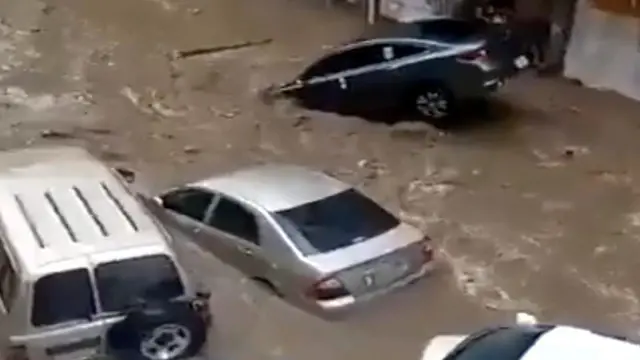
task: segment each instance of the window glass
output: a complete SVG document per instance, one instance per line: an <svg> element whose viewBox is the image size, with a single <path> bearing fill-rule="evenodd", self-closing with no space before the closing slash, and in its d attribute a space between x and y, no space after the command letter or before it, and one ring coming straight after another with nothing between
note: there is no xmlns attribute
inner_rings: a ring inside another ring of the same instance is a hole
<svg viewBox="0 0 640 360"><path fill-rule="evenodd" d="M384 61L383 54L381 46L373 45L375 46L366 46L353 49L329 56L310 66L300 77L303 81L315 77L324 76L345 71L375 64Z"/></svg>
<svg viewBox="0 0 640 360"><path fill-rule="evenodd" d="M87 269L78 269L49 275L43 277L37 280L34 286L33 305L31 317L31 321L34 326L48 326L72 321L83 320L89 320L96 312L92 289L90 281L89 273Z"/></svg>
<svg viewBox="0 0 640 360"><path fill-rule="evenodd" d="M163 207L189 217L195 220L203 220L205 213L213 198L213 195L200 189L181 189L162 196Z"/></svg>
<svg viewBox="0 0 640 360"><path fill-rule="evenodd" d="M215 208L212 217L209 221L209 225L217 229L253 243L258 244L259 240L259 234L257 222L255 216L241 205L231 200L225 198L221 198Z"/></svg>
<svg viewBox="0 0 640 360"><path fill-rule="evenodd" d="M96 282L103 311L108 312L120 312L138 303L161 302L171 300L184 294L184 289L181 279L173 262L169 257L162 255L155 255L100 264L95 270Z"/></svg>
<svg viewBox="0 0 640 360"><path fill-rule="evenodd" d="M377 64L382 62L385 60L384 57L383 46L377 45L372 45L370 46L365 46L353 49L346 52L348 56L348 60L351 65L353 69L366 66Z"/></svg>
<svg viewBox="0 0 640 360"><path fill-rule="evenodd" d="M482 332L468 340L459 348L455 350L451 360L479 360L492 359L517 360L521 358L526 351L550 328L536 327L512 327L508 328L499 328L492 331L488 331Z"/></svg>
<svg viewBox="0 0 640 360"><path fill-rule="evenodd" d="M417 32L428 38L449 43L464 43L464 42L477 40L483 36L486 31L486 26L483 24L477 24L465 21L453 19L439 19L435 20L429 20L417 23L413 25L419 29Z"/></svg>
<svg viewBox="0 0 640 360"><path fill-rule="evenodd" d="M331 74L336 73L347 70L350 65L347 60L347 57L342 54L338 54L334 55L331 55L325 58L310 66L300 77L303 80L307 80L316 77L326 76Z"/></svg>
<svg viewBox="0 0 640 360"><path fill-rule="evenodd" d="M327 252L352 245L372 238L398 226L399 220L376 203L356 190L351 189L326 198L276 213L275 218L296 245L300 251L306 255Z"/></svg>
<svg viewBox="0 0 640 360"><path fill-rule="evenodd" d="M428 48L418 46L410 45L393 45L393 49L394 59L399 59L410 56L415 55L426 52Z"/></svg>
<svg viewBox="0 0 640 360"><path fill-rule="evenodd" d="M17 292L18 281L17 276L14 269L10 264L5 264L0 269L0 294L1 298L6 310L10 311L16 298Z"/></svg>
<svg viewBox="0 0 640 360"><path fill-rule="evenodd" d="M16 273L1 242L0 243L0 296L6 310L9 311L14 303L17 291L18 281Z"/></svg>

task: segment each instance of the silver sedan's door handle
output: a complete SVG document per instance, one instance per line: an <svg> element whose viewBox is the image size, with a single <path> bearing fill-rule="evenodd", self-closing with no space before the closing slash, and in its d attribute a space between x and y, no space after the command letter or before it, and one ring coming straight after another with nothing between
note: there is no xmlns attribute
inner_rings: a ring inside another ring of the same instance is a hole
<svg viewBox="0 0 640 360"><path fill-rule="evenodd" d="M244 254L247 255L253 255L253 251L249 248L241 246L239 246L239 251Z"/></svg>
<svg viewBox="0 0 640 360"><path fill-rule="evenodd" d="M203 230L200 228L194 228L193 231L193 233L198 234Z"/></svg>

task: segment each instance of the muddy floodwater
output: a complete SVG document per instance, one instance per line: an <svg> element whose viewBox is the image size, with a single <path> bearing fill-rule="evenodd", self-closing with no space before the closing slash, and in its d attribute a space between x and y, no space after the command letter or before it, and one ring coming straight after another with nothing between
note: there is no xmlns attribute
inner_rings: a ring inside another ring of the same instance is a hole
<svg viewBox="0 0 640 360"><path fill-rule="evenodd" d="M110 163L135 169L150 191L258 162L291 162L325 170L359 187L397 215L427 231L439 246L439 270L421 282L371 304L342 322L325 322L268 295L191 244L180 245L180 252L191 271L211 288L215 323L210 348L211 359L290 359L321 360L417 359L426 340L437 333L467 332L490 322L509 321L517 310L531 311L545 320L587 325L633 335L640 326L639 284L640 224L640 141L640 106L615 94L588 90L564 80L539 79L527 74L509 83L487 106L469 110L465 125L444 133L424 125L402 123L394 126L302 110L284 102L268 104L257 99L260 88L288 79L329 46L343 42L363 31L362 16L352 9L328 9L322 0L130 0L88 1L0 0L0 147L71 143L87 147ZM268 45L177 60L172 56L177 51L273 38Z"/></svg>

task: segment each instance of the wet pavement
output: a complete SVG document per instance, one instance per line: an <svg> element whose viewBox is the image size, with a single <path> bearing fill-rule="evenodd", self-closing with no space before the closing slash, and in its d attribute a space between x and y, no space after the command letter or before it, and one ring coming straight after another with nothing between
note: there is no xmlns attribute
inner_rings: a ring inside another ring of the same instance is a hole
<svg viewBox="0 0 640 360"><path fill-rule="evenodd" d="M570 82L524 77L509 84L485 111L470 109L467 124L445 134L425 126L401 124L392 126L300 110L286 103L265 104L258 100L258 91L272 82L285 80L327 46L347 40L362 30L362 20L352 11L326 9L321 0L182 0L97 1L75 0L51 4L37 0L0 0L0 147L5 148L30 145L68 143L87 147L111 163L137 169L152 190L246 165L270 161L292 162L326 170L356 185L408 221L426 230L440 245L441 268L429 278L370 305L347 320L327 323L265 294L231 270L187 243L179 249L193 273L213 290L212 305L217 318L210 351L211 359L366 359L375 358L417 359L426 339L441 332L466 332L488 322L507 321L519 310L533 311L547 321L562 321L635 334L640 323L635 272L640 270L636 254L640 249L640 167L637 163L640 105L613 94L584 89ZM179 60L172 59L173 51L230 44L273 37L272 45Z"/></svg>

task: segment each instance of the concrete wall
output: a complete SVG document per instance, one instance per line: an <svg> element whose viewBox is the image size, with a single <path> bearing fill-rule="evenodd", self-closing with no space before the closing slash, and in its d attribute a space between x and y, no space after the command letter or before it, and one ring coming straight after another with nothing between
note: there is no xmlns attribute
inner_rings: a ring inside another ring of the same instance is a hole
<svg viewBox="0 0 640 360"><path fill-rule="evenodd" d="M571 39L565 57L565 76L572 78L579 79L587 86L617 91L626 96L640 101L640 19L627 16L621 16L605 12L592 8L589 0L579 0L577 5Z"/></svg>
<svg viewBox="0 0 640 360"><path fill-rule="evenodd" d="M381 15L400 22L407 22L441 16L450 14L458 0L381 0Z"/></svg>

